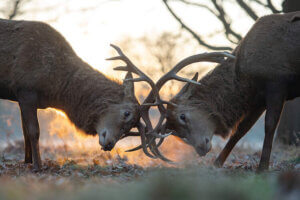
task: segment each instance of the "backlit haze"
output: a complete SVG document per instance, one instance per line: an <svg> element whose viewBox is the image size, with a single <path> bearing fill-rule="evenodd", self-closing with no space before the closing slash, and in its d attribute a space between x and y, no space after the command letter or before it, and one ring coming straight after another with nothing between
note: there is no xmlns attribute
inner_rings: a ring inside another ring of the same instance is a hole
<svg viewBox="0 0 300 200"><path fill-rule="evenodd" d="M105 61L105 58L110 57L114 53L109 45L111 43L118 45L120 41L124 42L124 38L139 38L146 35L155 37L164 32L171 32L175 34L182 32L183 36L191 40L182 47L182 54L178 56L178 61L192 54L204 52L208 50L198 46L188 33L180 31L180 26L167 10L161 0L81 0L31 0L22 6L21 11L24 13L15 19L32 20L43 21L50 24L64 36L79 56L93 67L108 75L121 80L125 73L116 73L111 69L118 64ZM39 118L41 125L41 138L44 139L54 135L56 139L54 143L50 143L48 139L46 145L62 144L72 146L79 150L91 148L97 149L98 153L101 152L98 142L98 138L84 138L73 133L78 131L68 121L63 113L57 112L49 109L42 112L39 111ZM226 39L221 35L211 36L211 33L222 30L222 26L216 18L204 9L190 7L177 2L171 2L170 5L183 20L187 24L192 27L201 35L207 35L210 44L219 45L229 45ZM243 35L247 32L253 23L242 10L232 3L228 3L224 9L230 10L230 16L235 19L232 27ZM174 159L181 159L187 155L195 156L193 150L185 144L171 138L169 142L163 147L163 152L168 156ZM6 127L15 138L23 139L21 136L21 125L16 104L5 102L4 104L16 114L6 114L7 122ZM139 140L128 139L124 142L118 142L115 153L123 154L125 149L139 143ZM133 160L135 154L126 154L129 158L129 160ZM144 51L135 52L143 58ZM266 10L257 10L258 14L262 15ZM137 46L132 46L130 50L138 49ZM5 6L0 3L1 9ZM169 145L171 151L167 151ZM146 60L142 62L153 62ZM141 160L139 164L144 164ZM140 157L143 153L139 152Z"/></svg>
<svg viewBox="0 0 300 200"><path fill-rule="evenodd" d="M24 13L16 19L35 20L43 21L50 24L60 32L68 40L79 56L94 67L105 73L109 71L110 63L103 60L110 55L109 43L117 43L125 36L129 36L135 38L148 34L155 35L165 31L170 31L175 33L179 32L179 25L166 9L161 0L88 0L84 1L80 0L32 0L27 3L21 9ZM221 24L209 13L206 10L185 6L179 3L171 3L172 7L183 20L200 34L208 34L214 31L222 30ZM227 5L233 13L229 13L234 17L239 18L232 26L240 32L245 33L249 28L253 22L248 19L242 11L233 5ZM220 45L228 43L221 37L216 37L211 43ZM198 52L205 51L200 47ZM188 55L181 55L183 57Z"/></svg>

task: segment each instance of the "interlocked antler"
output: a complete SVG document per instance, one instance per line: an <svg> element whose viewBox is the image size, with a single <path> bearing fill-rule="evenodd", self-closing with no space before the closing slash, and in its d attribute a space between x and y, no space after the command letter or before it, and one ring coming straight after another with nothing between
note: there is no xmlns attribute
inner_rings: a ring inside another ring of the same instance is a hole
<svg viewBox="0 0 300 200"><path fill-rule="evenodd" d="M207 62L213 62L220 63L224 61L226 57L230 58L235 59L235 56L229 53L225 52L214 52L210 53L206 53L194 55L186 58L181 61L177 64L168 72L157 81L156 85L156 89L155 93L159 92L159 91L166 82L173 79L184 82L188 82L194 84L200 85L202 84L196 81L197 80L192 80L181 77L180 78L177 74L180 70L189 65L193 63L206 61ZM161 112L161 117L158 124L157 125L154 129L156 131L160 130L162 131L166 131L165 128L165 124L162 124L165 118L166 112L167 111L163 110ZM154 91L151 91L145 100L143 104L148 104L154 102ZM161 138L161 139L157 145L155 142L155 138L150 138L152 139L148 139L148 141L152 141L152 143L147 145L153 145L156 147L152 147L157 149L158 146L162 144L164 138ZM148 113L149 109L149 107L142 107L142 112L144 113ZM139 146L135 148L128 151L133 151L137 150L141 148L141 146ZM175 105L173 104L173 106L177 106ZM170 101L169 104L171 104ZM152 137L154 137L153 134Z"/></svg>
<svg viewBox="0 0 300 200"><path fill-rule="evenodd" d="M150 140L155 140L156 137L162 138L167 136L158 135L156 129L153 129L148 112L151 106L157 106L161 114L165 113L165 109L163 105L165 103L169 103L160 99L159 93L158 89L155 84L147 75L137 68L123 52L120 48L115 45L111 44L112 47L118 52L119 56L106 59L109 60L121 60L126 63L126 66L115 67L114 70L126 71L134 73L140 76L137 78L126 79L123 81L131 81L135 82L146 81L151 87L154 99L153 103L142 104L142 106L148 109L142 109L141 116L145 123L146 127L140 123L137 125L141 138L141 144L139 149L142 148L145 154L150 157L154 158L158 157L164 160L168 161L168 159L161 155L161 154L157 148L157 145L154 145L155 141L149 141L147 135L153 135ZM129 133L131 134L121 137L123 138L127 136L136 136L136 133ZM147 148L147 144L149 144L148 146L153 154L153 155L148 152ZM159 123L161 124L164 118L160 117Z"/></svg>
<svg viewBox="0 0 300 200"><path fill-rule="evenodd" d="M193 63L205 61L208 62L214 62L219 63L225 60L225 57L234 58L236 57L226 52L216 52L199 54L191 56L182 60L176 65L167 73L158 80L156 84L146 75L135 66L125 55L120 48L114 45L111 45L120 55L106 60L122 60L128 65L114 68L116 70L128 71L136 74L140 76L139 78L128 79L123 81L145 81L150 84L152 90L147 97L141 106L141 116L145 123L146 127L140 123L137 125L141 138L141 145L133 149L126 151L129 152L137 150L142 149L146 155L152 158L159 158L166 161L171 161L166 158L159 152L158 148L163 142L165 137L171 134L165 134L165 132L171 130L166 130L165 124L162 123L166 117L166 110L163 104L170 104L176 106L175 104L161 100L159 95L159 91L164 84L169 80L173 79L184 82L188 82L193 84L202 85L196 81L181 77L178 76L177 73L186 66ZM157 106L160 113L160 118L154 130L151 123L149 114L149 110L151 106ZM136 136L138 133L131 133L130 136ZM156 145L156 138L160 138L160 140ZM151 155L147 150L148 146L152 153Z"/></svg>

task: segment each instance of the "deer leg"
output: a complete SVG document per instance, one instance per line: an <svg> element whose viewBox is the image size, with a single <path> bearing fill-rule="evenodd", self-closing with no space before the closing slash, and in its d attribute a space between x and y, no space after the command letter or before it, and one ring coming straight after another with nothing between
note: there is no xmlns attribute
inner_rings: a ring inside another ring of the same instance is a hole
<svg viewBox="0 0 300 200"><path fill-rule="evenodd" d="M222 167L225 161L232 150L239 140L248 132L258 119L261 115L265 108L263 107L259 107L261 108L256 109L247 115L238 126L236 133L233 134L222 151L217 158L214 163L215 166L218 167Z"/></svg>
<svg viewBox="0 0 300 200"><path fill-rule="evenodd" d="M284 104L285 98L285 87L284 89L282 85L275 84L271 84L273 85L268 85L266 89L266 106L265 127L265 136L264 140L262 153L259 165L257 171L263 171L268 169L273 140L276 127L280 118L281 112Z"/></svg>
<svg viewBox="0 0 300 200"><path fill-rule="evenodd" d="M38 98L36 93L28 91L21 91L19 92L18 93L18 99L21 112L22 119L23 121L23 126L25 131L24 133L28 136L24 136L30 141L27 144L30 144L31 146L33 162L34 170L39 170L41 167L41 160L39 150L39 127L37 115L37 102ZM25 146L26 142L25 140Z"/></svg>
<svg viewBox="0 0 300 200"><path fill-rule="evenodd" d="M25 123L23 119L23 117L21 114L22 124L23 132L25 147L25 163L32 163L32 152L30 140L28 134L28 132L26 128Z"/></svg>

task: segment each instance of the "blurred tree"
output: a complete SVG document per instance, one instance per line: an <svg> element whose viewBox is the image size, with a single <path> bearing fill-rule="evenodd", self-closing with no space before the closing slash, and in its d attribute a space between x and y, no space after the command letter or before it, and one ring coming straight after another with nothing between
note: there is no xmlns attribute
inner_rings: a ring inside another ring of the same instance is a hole
<svg viewBox="0 0 300 200"><path fill-rule="evenodd" d="M281 12L273 5L272 0L238 0L234 3L230 0L200 0L196 1L190 0L162 0L164 4L170 13L176 20L181 26L183 30L184 30L191 34L194 39L202 46L212 50L232 50L235 45L242 39L241 32L240 32L232 27L232 24L240 19L233 19L228 9L233 9L227 4L235 5L243 11L250 20L255 21L260 17L256 10L264 9L264 14L277 13ZM212 35L223 35L228 40L229 44L228 46L222 46L210 43L205 36L199 34L179 17L174 10L170 5L171 2L175 2L183 4L187 6L193 6L193 7L208 11L211 15L215 17L216 21L222 25L222 30L210 34Z"/></svg>
<svg viewBox="0 0 300 200"><path fill-rule="evenodd" d="M300 0L282 0L277 2L277 7L273 4L272 0L238 0L234 1L228 0L200 0L196 1L190 0L161 0L167 9L174 18L180 25L184 31L188 32L198 43L199 45L212 50L232 50L241 39L242 39L241 32L233 28L232 24L236 21L240 20L242 18L232 18L230 10L234 5L239 7L253 23L261 16L257 10L263 10L262 15L274 13L300 11ZM170 5L170 4L175 2L190 6L208 11L222 25L223 29L222 31L214 31L213 35L222 34L227 40L229 45L225 46L214 44L208 38L203 35L199 34L185 22L180 17ZM298 99L286 103L278 129L277 134L277 140L278 140L286 144L294 144L299 145L300 133L300 99ZM280 2L283 8L277 8L279 4ZM227 5L231 3L231 7Z"/></svg>
<svg viewBox="0 0 300 200"><path fill-rule="evenodd" d="M70 13L81 12L81 13L89 11L97 8L104 5L104 4L117 2L121 0L101 0L93 1L93 4L84 4L83 2L81 8L71 8L70 4L72 4L72 0L63 0L65 1L55 0L49 1L44 4L39 4L39 0L1 0L0 9L0 18L11 19L21 18L21 16L26 18L26 14L31 13L43 13L50 12L56 10L57 12L52 16L48 19L44 19L41 21L53 22L57 21L61 16Z"/></svg>
<svg viewBox="0 0 300 200"><path fill-rule="evenodd" d="M30 1L31 0L4 0L3 3L4 7L1 8L0 13L2 13L4 17L4 18L9 19L13 19L22 14L23 13L21 9L21 7L25 5L26 3Z"/></svg>
<svg viewBox="0 0 300 200"><path fill-rule="evenodd" d="M139 67L146 73L156 80L158 79L177 63L186 56L188 56L196 51L196 46L191 43L191 40L179 33L176 34L171 32L163 32L157 35L155 34L148 35L138 38L126 37L117 43L123 49L127 56L131 58L138 67ZM161 90L161 95L165 98L169 99L179 90L180 86L177 82L173 81L169 81ZM192 77L196 70L193 70L193 68L189 67L189 70L182 70L181 74L182 73L188 76ZM204 73L206 69L206 71L211 68L200 68L204 70L199 73ZM189 46L189 49L182 48L183 45ZM146 84L142 84L143 88L147 87Z"/></svg>

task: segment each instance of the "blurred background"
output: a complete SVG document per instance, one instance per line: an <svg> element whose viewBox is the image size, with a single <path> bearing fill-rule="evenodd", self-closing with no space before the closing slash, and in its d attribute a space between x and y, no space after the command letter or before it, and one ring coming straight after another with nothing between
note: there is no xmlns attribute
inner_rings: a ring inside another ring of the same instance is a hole
<svg viewBox="0 0 300 200"><path fill-rule="evenodd" d="M300 4L298 0L181 0L47 0L0 0L0 18L19 20L31 20L42 21L49 24L60 32L67 40L79 56L93 67L108 76L121 80L125 74L113 71L113 67L118 65L104 60L106 58L112 56L114 53L108 44L112 43L118 45L137 66L156 80L182 59L193 54L209 51L232 51L257 19L261 16L273 13L279 13L300 10ZM70 123L64 113L53 109L39 110L39 118L41 130L41 143L50 146L64 146L65 148L88 149L94 148L101 152L98 139L86 137ZM17 103L1 100L0 105L0 143L3 148L13 144L17 141L23 140L21 129L20 115ZM279 141L291 145L299 145L299 137L300 125L299 121L300 103L296 101L287 106L284 112L278 135ZM238 145L255 150L261 150L265 130L262 117ZM195 156L192 149L171 136L163 147L163 152L178 160L188 159L187 155ZM209 63L200 63L187 67L180 74L189 78L197 71L203 76L216 66ZM171 81L162 89L161 94L164 99L169 99L181 89L182 83ZM118 143L114 151L122 155L125 149L140 143L138 138L128 138ZM141 83L136 83L136 95L142 101L149 91L149 87ZM213 143L216 148L221 148L226 142L222 139L215 137ZM154 122L158 115L154 109L151 112Z"/></svg>

